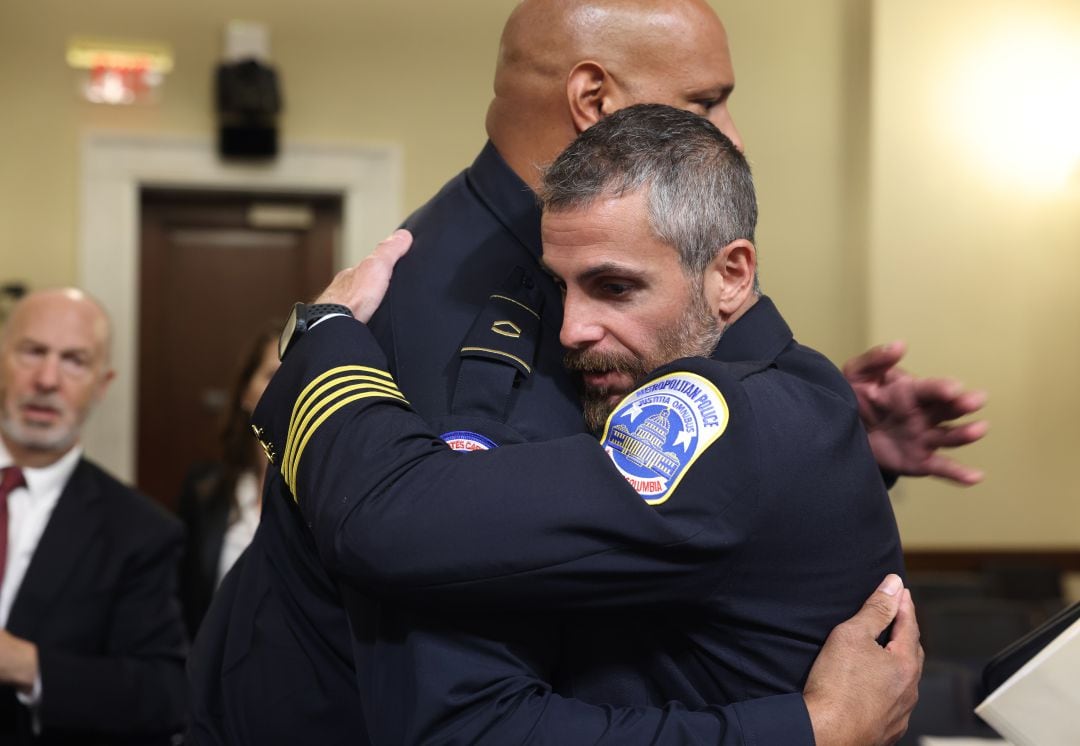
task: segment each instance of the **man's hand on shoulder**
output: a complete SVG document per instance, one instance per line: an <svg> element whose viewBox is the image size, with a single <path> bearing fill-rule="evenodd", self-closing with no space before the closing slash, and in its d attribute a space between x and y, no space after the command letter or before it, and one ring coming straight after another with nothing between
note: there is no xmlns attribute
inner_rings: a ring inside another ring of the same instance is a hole
<svg viewBox="0 0 1080 746"><path fill-rule="evenodd" d="M906 731L909 719L918 697L918 682L921 674L924 656L910 593L897 575L889 575L855 616L837 626L831 633L810 672L804 691L804 697L811 720L817 746L885 746L895 743ZM891 622L893 626L888 644L883 648L876 640Z"/></svg>
<svg viewBox="0 0 1080 746"><path fill-rule="evenodd" d="M330 284L315 301L316 304L336 304L348 306L358 320L367 324L386 294L395 263L411 248L412 236L407 230L399 229L378 244L374 251L357 265L340 271Z"/></svg>
<svg viewBox="0 0 1080 746"><path fill-rule="evenodd" d="M940 477L965 486L976 484L984 478L981 470L961 464L941 454L940 449L958 447L980 440L988 431L987 423L981 420L955 425L951 421L979 411L986 402L985 392L965 390L956 380L941 378L917 378L897 366L907 349L901 341L873 348L845 363L843 372L858 398L860 416L866 428L875 458L882 469L899 475Z"/></svg>

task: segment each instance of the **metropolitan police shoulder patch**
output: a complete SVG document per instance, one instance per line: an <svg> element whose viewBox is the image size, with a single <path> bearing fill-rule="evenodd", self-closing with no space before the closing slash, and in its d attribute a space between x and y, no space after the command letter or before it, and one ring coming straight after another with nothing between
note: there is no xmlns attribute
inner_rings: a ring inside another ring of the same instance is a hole
<svg viewBox="0 0 1080 746"><path fill-rule="evenodd" d="M714 384L699 374L680 372L662 376L649 382L628 395L608 419L601 443L620 472L648 504L658 505L664 503L671 495L694 462L725 431L729 418L729 410L724 397Z"/></svg>
<svg viewBox="0 0 1080 746"><path fill-rule="evenodd" d="M497 444L491 440L477 433L463 430L455 430L443 434L439 437L453 450L458 451L476 451L489 450L497 448Z"/></svg>

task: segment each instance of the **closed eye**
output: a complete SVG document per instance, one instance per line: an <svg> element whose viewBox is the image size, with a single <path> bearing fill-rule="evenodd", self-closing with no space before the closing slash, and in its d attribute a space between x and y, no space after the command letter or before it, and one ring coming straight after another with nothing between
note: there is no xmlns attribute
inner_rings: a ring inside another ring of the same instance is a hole
<svg viewBox="0 0 1080 746"><path fill-rule="evenodd" d="M612 280L605 280L597 283L596 286L599 292L605 296L610 298L624 300L628 298L637 287L634 283L624 281Z"/></svg>
<svg viewBox="0 0 1080 746"><path fill-rule="evenodd" d="M733 91L733 87L725 87L706 91L701 91L698 96L690 98L691 105L700 107L705 114L709 114L711 110L726 103L730 97Z"/></svg>

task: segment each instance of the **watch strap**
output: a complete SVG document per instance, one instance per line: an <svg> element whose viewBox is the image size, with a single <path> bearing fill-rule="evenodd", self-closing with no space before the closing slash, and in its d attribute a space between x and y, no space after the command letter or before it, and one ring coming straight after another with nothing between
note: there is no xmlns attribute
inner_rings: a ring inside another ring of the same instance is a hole
<svg viewBox="0 0 1080 746"><path fill-rule="evenodd" d="M354 318L352 311L347 306L338 304L310 304L296 303L279 340L279 359L284 359L285 355L300 337L310 329L311 325L321 318L334 314L338 314Z"/></svg>
<svg viewBox="0 0 1080 746"><path fill-rule="evenodd" d="M350 308L347 306L339 304L314 304L305 306L305 318L308 329L313 322L324 316L335 314L339 314L346 315L350 317L354 316Z"/></svg>

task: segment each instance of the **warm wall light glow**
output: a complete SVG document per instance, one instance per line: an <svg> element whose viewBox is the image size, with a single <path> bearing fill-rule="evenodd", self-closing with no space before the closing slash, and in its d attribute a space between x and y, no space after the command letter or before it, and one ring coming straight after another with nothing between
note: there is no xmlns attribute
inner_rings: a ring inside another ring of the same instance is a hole
<svg viewBox="0 0 1080 746"><path fill-rule="evenodd" d="M160 74L170 73L173 67L173 56L169 45L157 43L141 43L79 39L69 41L66 56L69 66L79 69L92 69L100 67L115 68L129 68L136 67Z"/></svg>
<svg viewBox="0 0 1080 746"><path fill-rule="evenodd" d="M953 131L957 146L967 151L988 174L1005 183L1031 190L1059 190L1080 177L1080 24L1018 23L1014 22L989 29L974 44L958 41L958 58L952 75L946 74L943 105L944 123Z"/></svg>
<svg viewBox="0 0 1080 746"><path fill-rule="evenodd" d="M92 103L115 104L130 104L153 101L156 93L163 83L164 75L173 69L173 55L168 45L79 39L74 39L69 43L66 56L69 66L86 71L81 78L80 86L83 96Z"/></svg>

